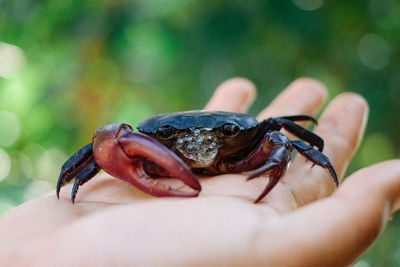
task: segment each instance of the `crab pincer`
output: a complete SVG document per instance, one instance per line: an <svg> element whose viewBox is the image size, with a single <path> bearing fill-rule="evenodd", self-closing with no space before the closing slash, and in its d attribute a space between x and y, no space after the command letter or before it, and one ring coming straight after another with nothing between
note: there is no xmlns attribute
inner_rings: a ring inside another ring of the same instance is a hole
<svg viewBox="0 0 400 267"><path fill-rule="evenodd" d="M101 128L95 132L93 139L94 149L94 157L96 161L106 172L115 177L129 182L145 192L157 196L177 196L188 197L197 196L202 187L197 179L184 162L175 154L170 150L152 138L143 134L133 132L131 127L127 124L112 124ZM169 172L170 176L175 177L190 187L196 192L186 192L173 189L149 177L143 169L142 165L144 158L157 164Z"/></svg>
<svg viewBox="0 0 400 267"><path fill-rule="evenodd" d="M154 196L195 197L200 193L201 186L197 179L184 162L170 150L152 138L142 134L133 132L131 127L127 124L108 124L95 132L92 139L92 144L87 145L70 158L63 166L57 187L57 197L61 187L67 182L75 177L75 183L73 189L71 198L73 203L75 198L78 187L90 179L101 169L115 177L128 182L145 192ZM143 161L146 160L154 162L167 171L171 177L175 177L180 180L192 189L190 192L174 189L148 176L143 168Z"/></svg>

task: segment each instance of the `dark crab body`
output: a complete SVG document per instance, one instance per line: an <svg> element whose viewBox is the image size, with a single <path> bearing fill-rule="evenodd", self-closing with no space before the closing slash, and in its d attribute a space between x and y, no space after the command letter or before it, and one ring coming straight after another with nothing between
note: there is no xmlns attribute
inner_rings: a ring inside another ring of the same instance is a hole
<svg viewBox="0 0 400 267"><path fill-rule="evenodd" d="M259 122L252 117L245 114L219 111L187 111L154 116L142 122L137 127L140 133L135 133L128 124L110 124L99 129L93 134L92 142L73 155L62 167L57 186L57 197L62 186L75 177L75 182L72 192L72 201L74 202L78 187L93 177L101 168L113 176L129 182L145 192L155 196L171 196L190 197L197 196L201 189L200 184L192 172L213 174L226 173L238 173L253 170L248 179L257 177L264 173L269 175L270 179L268 184L262 193L254 202L261 200L277 183L284 174L290 161L290 153L294 149L315 164L328 169L337 186L337 176L328 158L322 154L323 146L323 140L312 132L295 123L295 121L312 121L316 123L315 119L307 115L301 115L272 118ZM187 192L172 188L152 178L161 176L169 176L178 178L194 190ZM291 141L280 131L282 127L307 142L297 141Z"/></svg>
<svg viewBox="0 0 400 267"><path fill-rule="evenodd" d="M263 135L256 137L259 124L253 117L241 113L200 111L188 111L154 116L144 121L137 126L138 130L142 133L152 137L170 149L182 159L193 170L197 172L203 171L213 173L220 173L225 171L219 170L220 163L231 161L235 159L243 159L261 139Z"/></svg>

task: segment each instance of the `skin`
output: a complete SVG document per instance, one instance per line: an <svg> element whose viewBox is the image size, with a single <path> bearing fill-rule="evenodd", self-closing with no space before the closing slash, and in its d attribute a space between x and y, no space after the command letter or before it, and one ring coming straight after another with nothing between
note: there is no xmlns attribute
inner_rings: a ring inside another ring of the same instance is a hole
<svg viewBox="0 0 400 267"><path fill-rule="evenodd" d="M400 160L394 160L383 162L360 170L348 177L337 191L327 171L318 167L311 168L311 163L300 157L296 157L285 176L272 192L257 205L252 203L267 183L266 178L259 178L245 183L246 174L228 174L211 177L201 177L202 191L198 198L156 198L146 194L124 182L102 173L81 187L74 206L70 201L71 186L65 186L61 192L60 201L56 199L55 192L23 204L0 219L0 266L92 265L101 266L124 265L153 266L256 265L281 266L343 266L351 264L373 243L384 228L387 221L400 206ZM367 120L368 106L361 96L351 93L345 93L334 98L323 113L315 130L325 141L324 153L330 158L341 179L362 138ZM297 114L316 115L326 99L327 91L322 84L314 80L302 78L292 83L258 116L258 120L273 116ZM255 97L255 89L251 82L236 77L221 84L207 105L207 109L245 112Z"/></svg>

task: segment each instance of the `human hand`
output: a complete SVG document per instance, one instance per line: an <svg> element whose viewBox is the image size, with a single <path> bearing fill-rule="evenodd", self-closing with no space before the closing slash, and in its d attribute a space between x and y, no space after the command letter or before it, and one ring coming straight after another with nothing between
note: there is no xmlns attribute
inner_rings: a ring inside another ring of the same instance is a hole
<svg viewBox="0 0 400 267"><path fill-rule="evenodd" d="M382 230L389 216L399 208L400 178L400 161L388 161L361 170L351 175L335 193L335 186L327 171L317 166L311 169L311 163L300 157L295 157L283 180L258 204L252 204L267 183L267 178L258 178L245 183L246 174L229 174L199 178L203 189L198 198L155 198L140 191L133 186L104 174L99 175L81 187L74 206L70 201L71 186L64 186L58 201L53 192L41 198L24 203L0 219L0 265L150 265L223 265L320 266L351 264L371 244ZM324 153L328 156L341 179L363 135L368 110L366 102L358 95L346 93L335 98L323 113L315 130L325 141ZM293 83L273 101L271 105L259 114L258 120L276 116L299 114L316 115L326 97L326 91L320 83L309 79L300 79ZM245 112L255 96L254 86L245 79L232 79L222 84L207 105L207 109Z"/></svg>

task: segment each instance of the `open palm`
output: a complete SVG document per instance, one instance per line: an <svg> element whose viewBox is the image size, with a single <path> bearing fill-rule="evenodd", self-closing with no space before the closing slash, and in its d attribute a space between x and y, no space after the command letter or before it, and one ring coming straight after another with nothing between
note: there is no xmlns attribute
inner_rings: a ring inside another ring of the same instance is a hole
<svg viewBox="0 0 400 267"><path fill-rule="evenodd" d="M198 198L154 198L126 183L102 173L80 188L75 205L70 202L71 185L63 187L58 201L53 192L43 197L23 204L0 219L0 265L96 265L100 266L121 265L167 266L172 265L249 265L294 266L338 266L350 264L373 242L384 226L389 216L397 209L398 195L400 191L400 163L396 161L385 162L362 170L352 175L335 193L336 187L327 171L297 156L282 180L259 204L253 204L253 200L261 193L268 181L268 177L262 177L246 182L244 174L229 174L199 178L203 188ZM324 111L315 130L325 141L324 153L329 157L338 174L342 178L346 168L361 140L366 124L368 109L364 100L358 95L347 93L336 97ZM302 114L316 115L326 99L326 89L319 83L310 79L301 79L294 82L283 92L258 116L258 120L276 116ZM242 79L233 79L221 84L205 109L244 112L255 97L255 89L249 81Z"/></svg>

